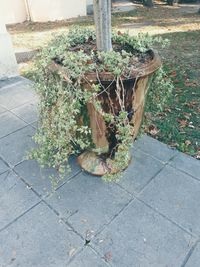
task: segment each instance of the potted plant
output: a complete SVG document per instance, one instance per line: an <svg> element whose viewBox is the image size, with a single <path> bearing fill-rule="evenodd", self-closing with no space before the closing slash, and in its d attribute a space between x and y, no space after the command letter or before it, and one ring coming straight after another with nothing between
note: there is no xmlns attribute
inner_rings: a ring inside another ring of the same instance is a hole
<svg viewBox="0 0 200 267"><path fill-rule="evenodd" d="M96 33L90 29L72 28L67 35L57 36L41 53L37 65L37 88L40 98L40 126L35 137L39 147L32 152L32 158L36 159L43 165L48 165L57 168L61 176L67 171L69 155L78 154L78 161L82 168L93 174L102 176L110 180L117 177L119 173L128 166L130 159L130 148L138 133L142 120L147 92L153 74L160 68L161 62L158 53L149 48L154 41L158 41L158 39L140 35L134 38L125 33L117 32L111 34L110 0L94 0Z"/></svg>

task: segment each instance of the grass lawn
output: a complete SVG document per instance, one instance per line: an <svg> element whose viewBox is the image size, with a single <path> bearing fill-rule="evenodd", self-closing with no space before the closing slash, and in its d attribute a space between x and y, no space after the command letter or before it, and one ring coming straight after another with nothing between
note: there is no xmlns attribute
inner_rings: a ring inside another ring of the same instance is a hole
<svg viewBox="0 0 200 267"><path fill-rule="evenodd" d="M158 49L163 59L163 63L174 83L174 89L163 112L160 112L152 107L147 113L149 121L145 128L146 132L159 140L195 157L200 159L200 45L200 15L197 14L198 5L183 5L176 7L169 7L158 3L154 9L148 9L136 4L136 8L133 12L114 14L112 23L113 27L122 31L129 30L129 34L136 34L140 32L147 32L153 35L161 35L165 38L168 38L171 42L170 46L163 51L159 46ZM93 17L85 17L76 19L58 22L40 23L26 23L13 25L8 27L8 31L10 32L15 48L25 48L34 49L42 47L52 38L52 34L66 32L71 25L89 26L93 27ZM31 77L31 72L30 63L22 71L27 77Z"/></svg>
<svg viewBox="0 0 200 267"><path fill-rule="evenodd" d="M199 159L200 159L200 51L197 44L200 43L200 30L196 31L192 31L166 34L162 37L166 37L171 41L171 45L164 51L159 52L163 55L163 60L174 85L174 89L163 112L159 112L152 108L148 114L147 114L151 122L146 127L146 131L153 135L158 139L174 147Z"/></svg>

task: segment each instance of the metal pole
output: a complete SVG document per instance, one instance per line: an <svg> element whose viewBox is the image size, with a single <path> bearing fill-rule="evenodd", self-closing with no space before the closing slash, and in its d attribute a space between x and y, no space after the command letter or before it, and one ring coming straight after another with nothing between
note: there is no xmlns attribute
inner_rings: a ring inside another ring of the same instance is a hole
<svg viewBox="0 0 200 267"><path fill-rule="evenodd" d="M28 0L24 0L26 10L27 14L27 20L30 21L32 20L31 17L30 7L29 2Z"/></svg>

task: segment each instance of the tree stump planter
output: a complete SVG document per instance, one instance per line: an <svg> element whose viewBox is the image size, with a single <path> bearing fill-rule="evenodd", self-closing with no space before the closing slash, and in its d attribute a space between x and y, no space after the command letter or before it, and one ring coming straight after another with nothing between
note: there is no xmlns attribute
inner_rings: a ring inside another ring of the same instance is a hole
<svg viewBox="0 0 200 267"><path fill-rule="evenodd" d="M125 90L125 109L129 115L129 120L132 125L134 130L132 133L133 141L137 137L142 121L144 111L145 99L147 94L150 77L161 65L161 61L157 52L150 50L149 52L152 57L151 61L140 69L135 70L130 79L123 79L123 86ZM111 130L109 126L105 121L102 115L97 111L92 103L88 103L87 107L90 120L90 127L92 131L92 138L96 147L107 151L106 155L112 156L112 149L117 145L116 142L115 132ZM119 171L112 167L112 160L107 163L106 161L105 154L100 155L91 151L84 151L78 158L78 162L83 169L91 174L101 176L107 173L115 173ZM99 77L102 88L108 88L110 97L112 99L108 99L108 96L106 92L100 94L98 99L101 103L102 110L107 113L109 113L111 109L111 105L117 115L119 111L119 107L116 94L116 82L113 82L113 76L109 73L105 73ZM99 83L95 74L88 74L87 79L92 83ZM124 166L125 169L128 166Z"/></svg>
<svg viewBox="0 0 200 267"><path fill-rule="evenodd" d="M87 102L87 110L90 122L90 126L92 133L92 140L95 146L95 150L93 151L86 151L79 155L77 160L82 169L94 175L102 176L108 173L116 173L120 171L111 165L114 160L115 149L117 146L116 130L114 126L106 122L101 112L97 110L92 102ZM127 113L129 122L133 127L133 132L131 133L133 141L136 138L142 122L144 110L145 101L151 76L161 65L161 61L157 52L149 49L148 53L151 59L141 67L133 70L129 79L122 78L120 86L124 89L125 109ZM92 84L100 84L101 91L98 95L98 100L101 104L101 108L104 113L114 113L116 117L120 111L119 103L116 91L117 91L117 83L113 74L107 72L99 73L99 77L97 79L97 74L95 73L87 73L85 77L87 81L82 83L84 90L90 90ZM62 72L62 67L55 63L50 68L56 69ZM99 149L104 152L101 154L94 152ZM63 71L63 78L65 75ZM124 166L125 169L128 166Z"/></svg>

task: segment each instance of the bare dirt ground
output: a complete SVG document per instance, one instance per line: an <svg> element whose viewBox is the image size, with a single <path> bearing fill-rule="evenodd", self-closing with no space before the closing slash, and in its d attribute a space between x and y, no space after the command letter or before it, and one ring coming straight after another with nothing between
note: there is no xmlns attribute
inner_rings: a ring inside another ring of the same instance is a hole
<svg viewBox="0 0 200 267"><path fill-rule="evenodd" d="M122 30L126 31L128 30L130 34L136 34L139 32L147 32L150 34L163 34L171 32L182 32L194 30L200 30L200 17L197 13L199 6L198 4L183 4L173 7L168 6L157 1L155 7L150 9L146 8L139 4L133 4L135 8L133 11L113 14L112 23L113 27ZM11 35L14 47L16 51L29 50L33 50L42 47L51 40L53 35L68 31L69 27L74 25L94 27L93 16L88 16L86 17L81 17L74 19L60 21L41 23L26 22L13 25L8 25L7 28Z"/></svg>

